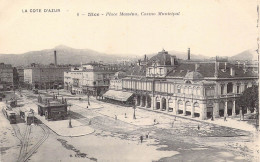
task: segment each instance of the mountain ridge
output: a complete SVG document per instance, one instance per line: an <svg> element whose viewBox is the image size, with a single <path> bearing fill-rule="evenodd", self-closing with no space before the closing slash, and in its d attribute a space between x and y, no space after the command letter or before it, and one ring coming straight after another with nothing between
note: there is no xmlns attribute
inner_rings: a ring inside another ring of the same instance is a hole
<svg viewBox="0 0 260 162"><path fill-rule="evenodd" d="M125 56L122 54L110 54L104 53L89 49L77 49L64 45L59 45L51 49L38 50L26 52L22 54L0 54L0 62L3 62L7 64L11 64L14 66L24 66L28 65L32 63L37 63L46 65L54 62L54 50L58 51L57 52L57 60L58 64L77 64L95 61L99 62L100 61L107 63L118 63L117 60L124 60L135 61L138 59L142 59L144 56L129 55ZM252 50L246 50L236 55L229 57L230 60L236 60L243 59L241 60L255 59L257 55L256 51L251 49ZM187 59L187 52L181 52L173 50L169 50L169 54L174 55L180 59ZM209 59L210 57L199 54L193 54L191 51L191 60L200 60ZM150 58L158 53L152 53L150 54L146 54L147 57Z"/></svg>

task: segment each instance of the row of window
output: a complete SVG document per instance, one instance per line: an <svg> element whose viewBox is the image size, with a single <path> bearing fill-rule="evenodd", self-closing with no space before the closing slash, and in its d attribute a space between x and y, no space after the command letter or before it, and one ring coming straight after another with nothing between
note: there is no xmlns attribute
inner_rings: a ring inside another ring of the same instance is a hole
<svg viewBox="0 0 260 162"><path fill-rule="evenodd" d="M235 85L231 82L227 84L227 89L226 94L233 93L241 94L239 93L241 93L241 89L243 87L239 85L238 84L235 88L237 89L233 89L234 87L233 85ZM221 95L224 95L225 93L225 85L221 85ZM248 87L248 85L246 84L244 84L244 89L247 89Z"/></svg>

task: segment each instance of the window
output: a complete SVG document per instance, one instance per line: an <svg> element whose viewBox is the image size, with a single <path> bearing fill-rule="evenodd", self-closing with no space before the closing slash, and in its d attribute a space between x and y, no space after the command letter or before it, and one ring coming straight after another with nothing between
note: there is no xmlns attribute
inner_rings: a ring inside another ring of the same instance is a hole
<svg viewBox="0 0 260 162"><path fill-rule="evenodd" d="M240 87L241 86L237 85L237 94L241 93L240 92Z"/></svg>
<svg viewBox="0 0 260 162"><path fill-rule="evenodd" d="M224 93L224 86L226 85L221 85L221 95L225 94Z"/></svg>
<svg viewBox="0 0 260 162"><path fill-rule="evenodd" d="M149 72L147 73L152 74L151 71L152 73L152 68L149 68Z"/></svg>
<svg viewBox="0 0 260 162"><path fill-rule="evenodd" d="M227 93L232 93L233 91L233 83L231 82L230 81L227 85Z"/></svg>
<svg viewBox="0 0 260 162"><path fill-rule="evenodd" d="M189 87L189 94L193 94L193 90L192 87Z"/></svg>
<svg viewBox="0 0 260 162"><path fill-rule="evenodd" d="M163 68L160 68L160 75L163 75Z"/></svg>
<svg viewBox="0 0 260 162"><path fill-rule="evenodd" d="M244 89L247 89L248 85L246 83L244 86Z"/></svg>
<svg viewBox="0 0 260 162"><path fill-rule="evenodd" d="M178 87L177 89L178 93L181 93L181 87Z"/></svg>
<svg viewBox="0 0 260 162"><path fill-rule="evenodd" d="M205 87L205 92L206 94L204 95L209 96L214 96L215 92L214 94L214 87L207 87L206 89Z"/></svg>

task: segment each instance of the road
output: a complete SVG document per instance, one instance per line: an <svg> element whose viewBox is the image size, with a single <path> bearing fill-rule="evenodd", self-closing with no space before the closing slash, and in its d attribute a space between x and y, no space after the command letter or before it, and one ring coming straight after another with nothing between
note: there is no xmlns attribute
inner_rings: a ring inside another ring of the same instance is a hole
<svg viewBox="0 0 260 162"><path fill-rule="evenodd" d="M166 115L148 111L137 109L137 121L132 121L132 108L114 105L95 100L91 97L91 105L96 105L87 109L84 103L86 103L84 96L75 96L61 92L61 94L66 94L68 101L74 103L71 107L71 117L84 125L88 125L95 129L95 133L85 136L72 138L57 136L42 125L37 126L38 143L34 141L34 146L29 144L33 141L27 137L32 137L36 130L29 134L29 126L26 131L18 130L14 131L18 139L25 141L21 146L21 160L46 161L46 155L49 161L143 161L234 161L253 161L257 158L254 155L255 142L252 133L231 128L178 118L174 123L172 128L173 117ZM23 91L23 95L27 97L24 102L31 103L39 96L28 91ZM155 118L161 123L155 125L148 123ZM141 134L144 138L143 144L139 142ZM40 95L52 96L52 93L43 93ZM116 121L114 114L119 115ZM128 118L123 117L126 112ZM147 124L142 125L143 120ZM200 124L200 130L196 127ZM25 124L21 128L26 129ZM81 97L82 101L77 99Z"/></svg>

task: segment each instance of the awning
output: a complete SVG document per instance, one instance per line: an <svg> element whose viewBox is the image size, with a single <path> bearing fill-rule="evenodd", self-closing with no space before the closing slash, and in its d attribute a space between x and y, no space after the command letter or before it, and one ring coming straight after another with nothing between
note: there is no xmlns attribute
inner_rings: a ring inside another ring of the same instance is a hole
<svg viewBox="0 0 260 162"><path fill-rule="evenodd" d="M127 101L133 94L134 93L120 91L111 90L107 91L104 95L103 93L103 97L112 99L120 101Z"/></svg>

